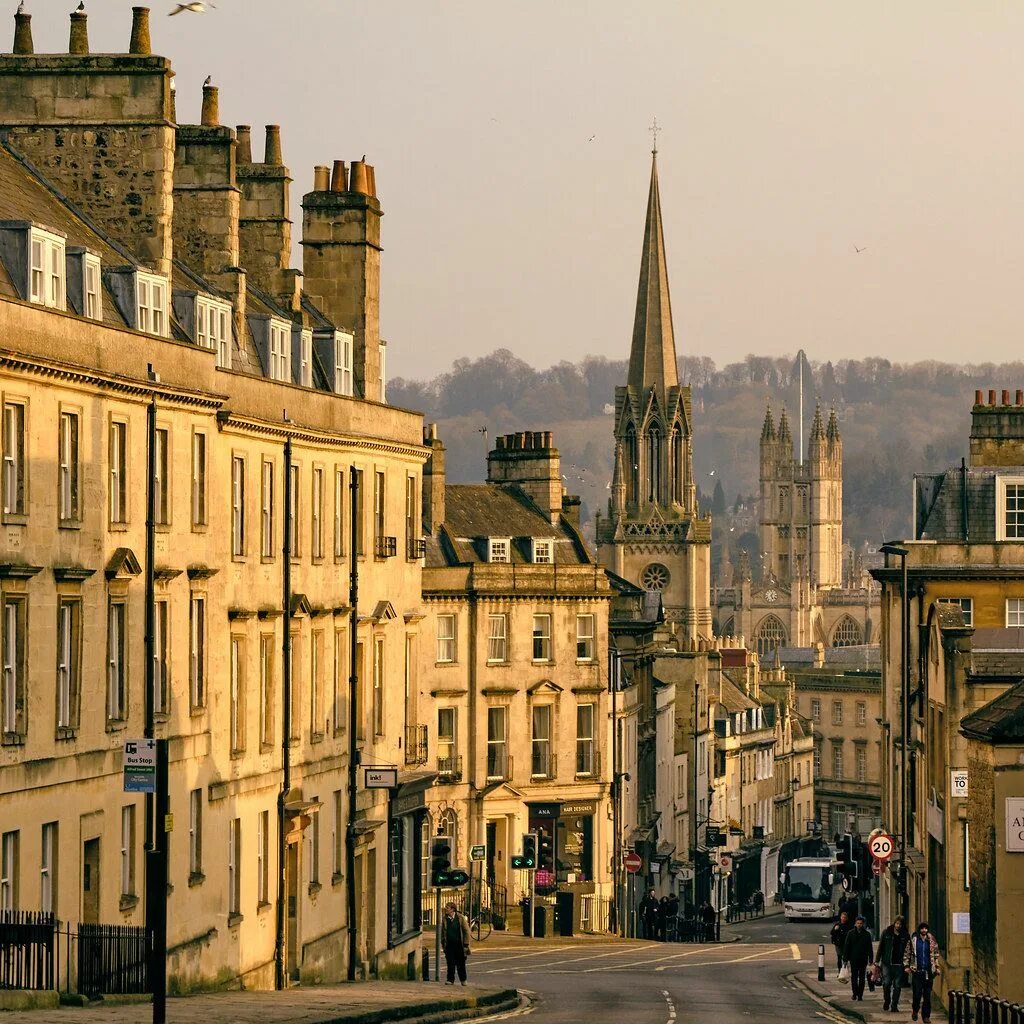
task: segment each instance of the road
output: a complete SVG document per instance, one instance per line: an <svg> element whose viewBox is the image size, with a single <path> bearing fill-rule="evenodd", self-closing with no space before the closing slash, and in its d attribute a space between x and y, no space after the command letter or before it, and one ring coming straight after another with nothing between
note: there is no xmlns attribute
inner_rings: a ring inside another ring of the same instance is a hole
<svg viewBox="0 0 1024 1024"><path fill-rule="evenodd" d="M646 942L575 943L570 939L534 951L528 948L500 949L486 941L476 946L471 959L472 980L480 984L516 986L536 994L538 1004L530 1016L531 1024L682 1024L695 1020L703 1024L749 1024L754 1021L821 1024L823 1018L835 1019L786 979L789 974L814 968L818 942L827 942L827 924L788 923L779 915L726 928L723 933L743 934L742 941L708 945Z"/></svg>

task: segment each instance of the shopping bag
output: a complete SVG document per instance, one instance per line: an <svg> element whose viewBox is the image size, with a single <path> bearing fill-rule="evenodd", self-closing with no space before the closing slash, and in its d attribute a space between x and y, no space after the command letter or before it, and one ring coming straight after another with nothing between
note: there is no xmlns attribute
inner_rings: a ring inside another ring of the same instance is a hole
<svg viewBox="0 0 1024 1024"><path fill-rule="evenodd" d="M849 963L844 963L840 969L838 975L838 980L841 982L848 982L850 979Z"/></svg>
<svg viewBox="0 0 1024 1024"><path fill-rule="evenodd" d="M871 975L872 981L874 985L879 985L882 981L882 969L880 964L876 963L873 968Z"/></svg>

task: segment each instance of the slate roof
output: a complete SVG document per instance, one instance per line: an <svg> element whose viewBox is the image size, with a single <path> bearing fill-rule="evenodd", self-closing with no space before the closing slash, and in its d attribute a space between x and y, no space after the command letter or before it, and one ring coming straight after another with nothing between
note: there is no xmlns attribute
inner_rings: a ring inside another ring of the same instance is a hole
<svg viewBox="0 0 1024 1024"><path fill-rule="evenodd" d="M973 649L970 677L1013 677L1024 676L1024 649ZM998 631L1009 633L1018 634L1018 629Z"/></svg>
<svg viewBox="0 0 1024 1024"><path fill-rule="evenodd" d="M723 677L721 687L721 703L730 714L739 713L760 706L746 694L743 689L730 679L727 673L723 672Z"/></svg>
<svg viewBox="0 0 1024 1024"><path fill-rule="evenodd" d="M1024 680L1022 680L1001 695L963 719L961 723L961 732L966 736L994 743L1005 742L1024 742Z"/></svg>
<svg viewBox="0 0 1024 1024"><path fill-rule="evenodd" d="M963 475L960 468L953 467L938 475L917 475L914 480L916 501L915 530L916 539L944 541L958 541L963 539ZM996 477L1000 474L1024 472L1024 467L999 466L995 467L973 466L966 470L969 539L973 543L995 542L996 537Z"/></svg>

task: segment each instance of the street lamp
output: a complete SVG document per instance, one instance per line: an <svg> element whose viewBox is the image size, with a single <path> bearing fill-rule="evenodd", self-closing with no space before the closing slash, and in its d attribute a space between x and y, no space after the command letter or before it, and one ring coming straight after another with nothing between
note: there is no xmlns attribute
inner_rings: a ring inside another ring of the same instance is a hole
<svg viewBox="0 0 1024 1024"><path fill-rule="evenodd" d="M880 551L887 556L891 555L900 558L901 632L901 746L899 872L897 880L897 891L900 901L900 911L907 921L909 897L907 889L906 848L908 825L907 777L908 771L908 750L910 729L909 714L910 664L909 638L910 626L907 560L909 548L895 543L886 543L881 546Z"/></svg>

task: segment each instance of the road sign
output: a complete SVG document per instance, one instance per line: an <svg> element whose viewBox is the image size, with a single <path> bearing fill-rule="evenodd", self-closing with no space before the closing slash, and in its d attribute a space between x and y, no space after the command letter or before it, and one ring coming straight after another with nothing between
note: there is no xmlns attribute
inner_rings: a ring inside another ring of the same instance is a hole
<svg viewBox="0 0 1024 1024"><path fill-rule="evenodd" d="M364 788L369 789L392 789L397 788L397 768L368 766L364 770Z"/></svg>
<svg viewBox="0 0 1024 1024"><path fill-rule="evenodd" d="M886 861L892 857L895 849L895 845L893 839L889 835L882 833L871 838L868 845L872 857L877 861Z"/></svg>
<svg viewBox="0 0 1024 1024"><path fill-rule="evenodd" d="M623 857L623 864L627 872L634 874L639 872L642 867L642 860L640 856L633 852L626 852Z"/></svg>
<svg viewBox="0 0 1024 1024"><path fill-rule="evenodd" d="M485 859L486 855L486 845L473 845L470 850L470 856L472 861L481 861Z"/></svg>
<svg viewBox="0 0 1024 1024"><path fill-rule="evenodd" d="M733 861L732 856L728 854L724 854L718 857L719 869L724 873L732 871Z"/></svg>
<svg viewBox="0 0 1024 1024"><path fill-rule="evenodd" d="M849 892L853 891L856 881L856 880L848 876L844 876L841 883L844 891Z"/></svg>
<svg viewBox="0 0 1024 1024"><path fill-rule="evenodd" d="M885 872L887 865L887 861L873 860L872 865L872 872L876 877L881 875Z"/></svg>
<svg viewBox="0 0 1024 1024"><path fill-rule="evenodd" d="M953 799L963 799L967 798L969 794L968 777L968 770L965 768L955 769L950 770L950 794Z"/></svg>
<svg viewBox="0 0 1024 1024"><path fill-rule="evenodd" d="M155 739L137 739L124 742L123 763L123 792L144 793L156 793L156 785L157 746Z"/></svg>

